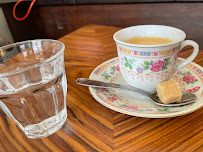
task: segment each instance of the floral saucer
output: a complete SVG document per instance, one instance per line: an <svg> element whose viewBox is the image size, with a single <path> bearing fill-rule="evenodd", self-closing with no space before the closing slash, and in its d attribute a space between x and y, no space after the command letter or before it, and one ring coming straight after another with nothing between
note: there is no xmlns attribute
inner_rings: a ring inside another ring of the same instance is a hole
<svg viewBox="0 0 203 152"><path fill-rule="evenodd" d="M89 87L90 92L95 99L100 103L108 108L116 111L122 113L134 116L152 118L161 118L174 117L190 113L195 111L203 107L203 68L200 66L192 62L192 63L178 71L172 76L172 79L176 80L179 84L182 90L194 93L197 97L197 100L192 104L179 107L165 107L159 106L153 103L150 98L144 96L139 94L128 91L124 91L113 89L102 89ZM111 82L116 83L127 84L124 80L121 75L118 63L118 59L117 57L103 63L94 69L89 78L94 80L98 80L106 82ZM178 61L179 63L185 59L179 58Z"/></svg>

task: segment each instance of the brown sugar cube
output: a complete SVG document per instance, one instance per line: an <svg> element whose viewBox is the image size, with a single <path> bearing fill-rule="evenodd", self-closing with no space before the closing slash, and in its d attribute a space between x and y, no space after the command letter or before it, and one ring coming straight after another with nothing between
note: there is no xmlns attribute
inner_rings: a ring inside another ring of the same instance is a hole
<svg viewBox="0 0 203 152"><path fill-rule="evenodd" d="M169 80L167 81L158 83L157 86L157 93L162 103L167 104L173 103L175 102L179 102L181 100L182 94L182 93L177 82L173 80Z"/></svg>

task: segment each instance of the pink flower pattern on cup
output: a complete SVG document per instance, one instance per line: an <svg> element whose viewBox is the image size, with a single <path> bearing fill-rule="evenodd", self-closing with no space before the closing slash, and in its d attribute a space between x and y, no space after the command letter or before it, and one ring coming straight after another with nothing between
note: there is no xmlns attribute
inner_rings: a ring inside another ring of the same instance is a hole
<svg viewBox="0 0 203 152"><path fill-rule="evenodd" d="M153 62L150 64L149 65L150 70L154 72L158 72L162 70L164 67L166 63L166 62L165 58L164 60L160 60Z"/></svg>

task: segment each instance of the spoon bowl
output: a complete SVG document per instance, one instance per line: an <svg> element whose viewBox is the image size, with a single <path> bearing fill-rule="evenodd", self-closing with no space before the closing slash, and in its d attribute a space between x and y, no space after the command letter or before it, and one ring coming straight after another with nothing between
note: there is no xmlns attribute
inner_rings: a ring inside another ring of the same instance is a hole
<svg viewBox="0 0 203 152"><path fill-rule="evenodd" d="M195 103L196 97L194 94L183 91L182 92L182 96L181 101L177 103L173 103L167 104L162 103L157 95L157 93L153 93L151 96L147 96L149 97L153 100L155 104L162 106L169 107L175 107L182 106L193 103L194 101Z"/></svg>

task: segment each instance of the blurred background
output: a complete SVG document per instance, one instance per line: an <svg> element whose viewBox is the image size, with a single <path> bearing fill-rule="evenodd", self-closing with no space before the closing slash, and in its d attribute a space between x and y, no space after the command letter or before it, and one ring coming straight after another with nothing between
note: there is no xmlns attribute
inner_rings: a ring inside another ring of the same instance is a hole
<svg viewBox="0 0 203 152"><path fill-rule="evenodd" d="M57 39L83 26L94 24L101 25L123 27L145 24L156 24L173 26L181 29L185 31L187 35L187 39L191 39L196 41L200 46L200 50L203 46L203 0L37 0L34 5L27 19L20 21L15 20L12 14L13 7L17 0L0 0L0 37L3 37L7 39L11 42L15 42L34 39L45 38ZM21 17L25 15L30 4L30 2L21 2L16 9L16 16Z"/></svg>

